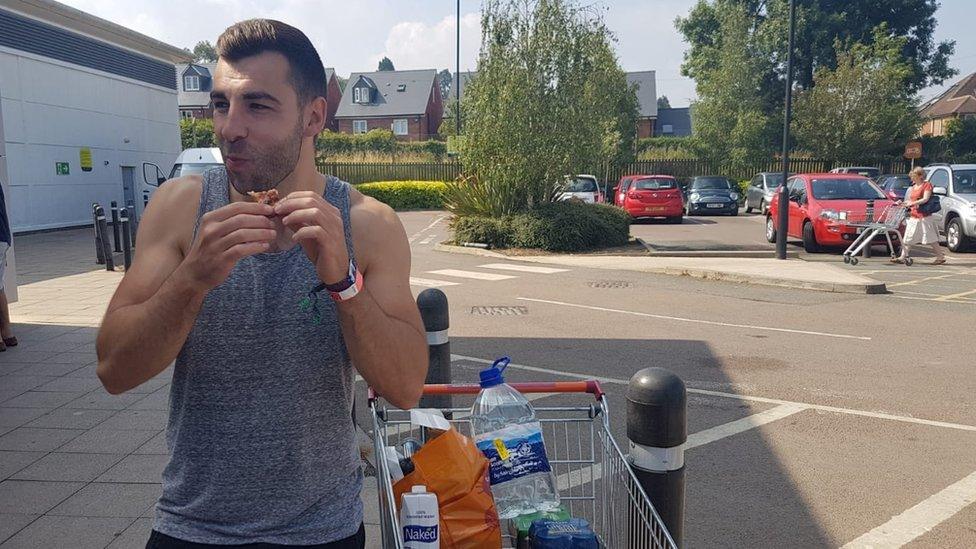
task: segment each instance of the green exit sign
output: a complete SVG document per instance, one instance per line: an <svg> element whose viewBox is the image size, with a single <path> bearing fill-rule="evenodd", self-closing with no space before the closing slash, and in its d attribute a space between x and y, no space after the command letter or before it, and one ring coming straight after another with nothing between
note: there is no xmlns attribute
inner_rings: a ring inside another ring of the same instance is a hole
<svg viewBox="0 0 976 549"><path fill-rule="evenodd" d="M56 171L57 175L69 175L70 171L69 164L68 162L56 162Z"/></svg>

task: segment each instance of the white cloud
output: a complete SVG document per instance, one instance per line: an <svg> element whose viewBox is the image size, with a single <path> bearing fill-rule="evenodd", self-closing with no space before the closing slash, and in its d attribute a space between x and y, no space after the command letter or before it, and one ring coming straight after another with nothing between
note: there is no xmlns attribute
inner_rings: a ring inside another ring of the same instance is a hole
<svg viewBox="0 0 976 549"><path fill-rule="evenodd" d="M456 16L447 16L435 24L429 24L421 22L401 22L394 25L386 37L384 51L371 57L370 62L374 66L385 56L390 58L397 69L449 68L453 74L456 65L455 54L457 39L456 33L457 25ZM461 16L461 70L474 70L481 41L481 26L480 15L476 13L468 13Z"/></svg>

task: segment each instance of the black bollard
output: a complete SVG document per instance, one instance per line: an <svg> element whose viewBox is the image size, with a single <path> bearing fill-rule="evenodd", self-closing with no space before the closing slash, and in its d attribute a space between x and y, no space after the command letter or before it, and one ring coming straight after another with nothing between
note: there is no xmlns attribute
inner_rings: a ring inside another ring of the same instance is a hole
<svg viewBox="0 0 976 549"><path fill-rule="evenodd" d="M681 379L666 369L654 367L639 371L631 378L627 392L627 434L629 442L629 461L639 482L679 548L682 543L685 486L684 447L687 437L686 406L686 389Z"/></svg>
<svg viewBox="0 0 976 549"><path fill-rule="evenodd" d="M875 205L874 200L868 200L866 204L866 223L875 223L875 212L874 214ZM863 257L868 258L872 258L872 249L873 239L871 239L864 248L863 253Z"/></svg>
<svg viewBox="0 0 976 549"><path fill-rule="evenodd" d="M109 243L108 229L104 211L102 207L98 205L96 212L96 221L98 230L98 234L101 241L101 246L104 256L106 268L107 271L114 271L114 259L112 250Z"/></svg>
<svg viewBox="0 0 976 549"><path fill-rule="evenodd" d="M114 252L118 253L122 251L121 247L119 223L120 223L119 209L116 201L112 201L110 205L111 213L113 236Z"/></svg>
<svg viewBox="0 0 976 549"><path fill-rule="evenodd" d="M101 240L99 235L97 215L97 211L99 207L98 203L93 203L92 206L93 231L96 256L96 265L105 265L104 251L102 247Z"/></svg>
<svg viewBox="0 0 976 549"><path fill-rule="evenodd" d="M424 323L429 350L429 366L425 383L444 384L451 384L451 360L450 343L448 334L449 322L448 300L444 292L438 289L433 288L422 291L416 300ZM432 408L447 409L452 407L452 399L450 395L433 395L421 397L420 408ZM450 414L444 414L450 419Z"/></svg>
<svg viewBox="0 0 976 549"><path fill-rule="evenodd" d="M138 221L135 214L135 208L133 204L129 202L126 207L127 214L129 219L130 233L130 238L131 244L134 248L136 245L136 236L138 228Z"/></svg>
<svg viewBox="0 0 976 549"><path fill-rule="evenodd" d="M121 234L123 247L122 249L123 253L124 267L127 272L130 267L132 259L131 248L130 231L129 226L130 222L127 213L123 210L121 220Z"/></svg>

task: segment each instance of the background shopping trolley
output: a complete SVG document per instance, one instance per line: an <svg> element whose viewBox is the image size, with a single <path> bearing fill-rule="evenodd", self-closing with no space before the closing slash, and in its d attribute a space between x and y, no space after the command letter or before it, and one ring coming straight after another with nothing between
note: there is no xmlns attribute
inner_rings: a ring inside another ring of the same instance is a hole
<svg viewBox="0 0 976 549"><path fill-rule="evenodd" d="M839 221L849 227L856 228L859 233L857 237L844 252L843 257L844 264L857 265L858 261L857 255L873 242L875 238L883 234L887 242L888 248L893 259L898 256L892 238L893 233L899 239L901 227L906 218L908 210L901 206L891 204L884 209L877 218L873 220L873 213L869 208L868 213L860 212L839 212ZM905 264L911 265L910 258Z"/></svg>
<svg viewBox="0 0 976 549"><path fill-rule="evenodd" d="M676 545L611 433L607 401L598 382L592 381L516 383L509 384L524 394L541 393L565 393L578 396L587 394L594 400L583 405L540 407L534 408L541 424L548 457L555 474L562 504L573 517L587 519L603 546L608 548L635 547L653 549L676 549ZM397 446L407 438L422 438L423 431L410 423L409 412L389 407L370 389L368 401L373 423L381 529L384 548L403 548L389 467L383 457L385 446ZM480 390L479 384L465 385L424 385L424 395L476 395ZM470 408L450 408L442 410L460 433L470 437ZM508 533L508 521L502 521L503 546L513 548L515 541Z"/></svg>

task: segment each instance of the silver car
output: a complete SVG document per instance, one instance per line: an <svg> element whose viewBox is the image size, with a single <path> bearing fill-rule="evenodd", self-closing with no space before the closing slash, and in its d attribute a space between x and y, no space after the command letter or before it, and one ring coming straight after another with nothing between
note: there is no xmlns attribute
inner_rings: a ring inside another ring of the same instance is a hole
<svg viewBox="0 0 976 549"><path fill-rule="evenodd" d="M976 241L976 164L933 164L926 167L926 180L933 185L935 194L940 196L941 210L933 214L941 233L945 235L948 249L954 252L967 251Z"/></svg>
<svg viewBox="0 0 976 549"><path fill-rule="evenodd" d="M745 204L745 210L748 214L755 210L763 214L766 213L777 187L779 187L783 180L783 176L782 172L762 172L753 177L746 191Z"/></svg>

